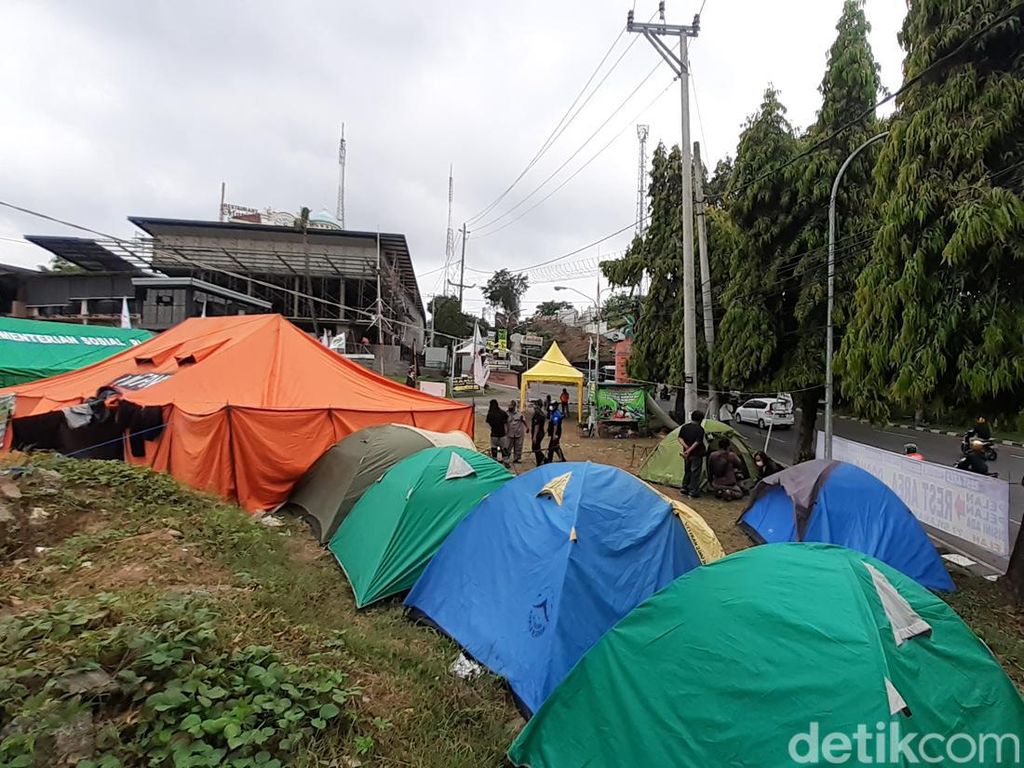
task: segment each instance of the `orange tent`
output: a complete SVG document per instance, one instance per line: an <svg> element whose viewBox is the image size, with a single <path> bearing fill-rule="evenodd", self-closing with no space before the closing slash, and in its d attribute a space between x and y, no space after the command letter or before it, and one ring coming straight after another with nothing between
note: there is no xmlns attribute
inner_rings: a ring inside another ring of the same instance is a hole
<svg viewBox="0 0 1024 768"><path fill-rule="evenodd" d="M130 459L169 473L186 484L238 500L247 510L269 509L286 499L294 483L327 448L354 431L381 423L400 423L440 432L460 430L473 435L473 407L423 393L378 375L330 351L277 314L189 319L143 344L88 367L51 378L0 390L0 395L16 394L13 421L5 435L5 448L18 441L19 423L28 429L34 418L94 399L101 388L111 387L119 391L119 400L148 407L164 425L157 438L145 443L145 457Z"/></svg>

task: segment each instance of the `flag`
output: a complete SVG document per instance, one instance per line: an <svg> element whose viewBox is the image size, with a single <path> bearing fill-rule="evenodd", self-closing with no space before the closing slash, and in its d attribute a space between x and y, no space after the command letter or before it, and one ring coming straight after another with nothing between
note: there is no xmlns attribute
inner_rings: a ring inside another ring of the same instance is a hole
<svg viewBox="0 0 1024 768"><path fill-rule="evenodd" d="M474 325L473 346L473 374L474 382L479 388L483 389L486 385L489 378L490 371L486 356L486 348L480 333L478 320Z"/></svg>
<svg viewBox="0 0 1024 768"><path fill-rule="evenodd" d="M128 307L127 298L123 296L122 300L122 304L120 320L120 327L123 329L131 329L132 326Z"/></svg>

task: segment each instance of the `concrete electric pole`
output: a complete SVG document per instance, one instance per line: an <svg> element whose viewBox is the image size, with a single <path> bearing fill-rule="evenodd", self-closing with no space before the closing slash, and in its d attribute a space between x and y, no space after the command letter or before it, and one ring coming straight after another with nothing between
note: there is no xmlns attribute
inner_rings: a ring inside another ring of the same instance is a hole
<svg viewBox="0 0 1024 768"><path fill-rule="evenodd" d="M458 299L459 301L459 311L463 312L463 293L465 288L475 288L476 284L468 285L464 284L465 264L466 241L468 233L465 222L461 227L462 237L460 268L460 275L458 284L448 279L448 284L459 289Z"/></svg>
<svg viewBox="0 0 1024 768"><path fill-rule="evenodd" d="M703 173L704 169L701 159L699 142L693 142L694 174L699 254L701 274L701 286L705 340L710 362L715 344L715 336L711 277L706 232L706 205L703 190ZM713 419L718 417L718 394L709 375L709 399L708 410Z"/></svg>
<svg viewBox="0 0 1024 768"><path fill-rule="evenodd" d="M695 287L695 277L693 243L693 187L689 116L689 100L688 39L699 34L699 16L695 16L692 25L671 25L664 23L664 0L659 5L661 23L635 23L633 11L627 13L627 31L642 34L663 58L680 80L681 106L681 156L682 203L681 210L683 235L684 349L684 408L687 417L697 406ZM679 37L678 55L663 41L663 37Z"/></svg>

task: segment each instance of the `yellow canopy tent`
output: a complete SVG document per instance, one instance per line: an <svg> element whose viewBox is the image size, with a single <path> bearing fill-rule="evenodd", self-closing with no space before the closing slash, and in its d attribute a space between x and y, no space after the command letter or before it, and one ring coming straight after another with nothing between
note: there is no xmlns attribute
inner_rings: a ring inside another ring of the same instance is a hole
<svg viewBox="0 0 1024 768"><path fill-rule="evenodd" d="M560 349L557 343L553 341L550 347L542 358L532 367L521 375L521 387L520 410L525 407L528 388L530 382L575 384L577 392L577 415L578 421L582 422L583 404L584 374L572 366Z"/></svg>

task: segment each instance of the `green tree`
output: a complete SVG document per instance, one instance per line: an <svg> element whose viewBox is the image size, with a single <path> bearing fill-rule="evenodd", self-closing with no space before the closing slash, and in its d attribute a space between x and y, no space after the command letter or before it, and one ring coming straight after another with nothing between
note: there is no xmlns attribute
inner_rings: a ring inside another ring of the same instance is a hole
<svg viewBox="0 0 1024 768"><path fill-rule="evenodd" d="M510 327L518 321L522 297L530 284L526 275L513 273L506 269L502 269L495 272L483 287L483 296L496 310L500 310L506 317L506 327Z"/></svg>
<svg viewBox="0 0 1024 768"><path fill-rule="evenodd" d="M780 300L786 275L782 269L799 227L793 216L797 195L780 173L768 173L791 159L798 150L798 142L787 119L777 91L769 87L758 112L749 119L741 136L729 187L730 196L726 212L736 229L735 246L731 255L729 280L721 291L723 308L714 363L718 386L741 389L773 387L776 367L783 351L779 336Z"/></svg>
<svg viewBox="0 0 1024 768"><path fill-rule="evenodd" d="M65 273L79 273L87 271L81 267L59 256L54 256L47 266L40 265L40 270L43 271Z"/></svg>
<svg viewBox="0 0 1024 768"><path fill-rule="evenodd" d="M632 292L612 293L604 302L601 311L601 319L611 328L621 328L625 326L632 326L635 322L641 307L641 298Z"/></svg>
<svg viewBox="0 0 1024 768"><path fill-rule="evenodd" d="M567 309L571 309L573 305L567 301L548 300L540 303L535 310L535 315L546 317L554 317L561 311Z"/></svg>
<svg viewBox="0 0 1024 768"><path fill-rule="evenodd" d="M881 420L894 408L918 409L925 405L973 407L997 414L1019 414L1024 390L1024 278L1020 259L1024 249L1024 196L1021 185L1024 156L1024 9L1001 0L916 0L910 6L899 38L906 52L904 75L907 81L922 75L900 98L875 173L881 228L874 240L871 259L857 281L854 312L839 354L837 370L843 374L843 391L860 413Z"/></svg>
<svg viewBox="0 0 1024 768"><path fill-rule="evenodd" d="M432 317L434 330L438 334L443 334L447 337L455 337L464 340L472 335L474 320L473 316L460 311L458 297L442 295L433 297L428 304L428 310ZM444 337L441 344L445 344L450 340Z"/></svg>

